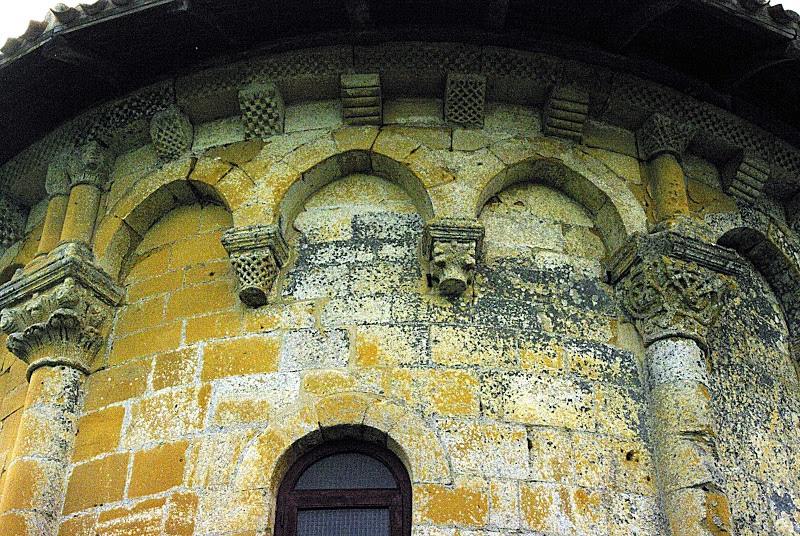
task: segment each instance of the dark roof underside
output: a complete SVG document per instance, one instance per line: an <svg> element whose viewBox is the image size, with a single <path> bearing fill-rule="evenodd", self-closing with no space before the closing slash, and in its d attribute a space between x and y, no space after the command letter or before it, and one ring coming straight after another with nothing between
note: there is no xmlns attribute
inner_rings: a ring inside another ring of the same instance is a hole
<svg viewBox="0 0 800 536"><path fill-rule="evenodd" d="M99 103L116 98L144 85L212 63L222 63L261 52L336 43L369 44L398 39L480 43L548 52L641 75L716 104L750 120L800 146L800 67L796 59L796 20L778 20L780 13L752 12L713 0L563 0L555 1L503 0L131 0L108 3L102 12L54 27L0 58L0 162L4 162L62 122Z"/></svg>

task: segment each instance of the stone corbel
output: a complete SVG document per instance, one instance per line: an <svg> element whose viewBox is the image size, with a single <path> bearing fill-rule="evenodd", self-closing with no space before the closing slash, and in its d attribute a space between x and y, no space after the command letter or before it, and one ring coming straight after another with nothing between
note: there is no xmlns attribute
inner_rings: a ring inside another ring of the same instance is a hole
<svg viewBox="0 0 800 536"><path fill-rule="evenodd" d="M259 307L265 305L270 291L281 268L285 263L288 257L288 248L281 232L276 226L259 225L233 228L224 233L222 240L223 245L228 253L239 282L239 296L242 302L251 307Z"/></svg>
<svg viewBox="0 0 800 536"><path fill-rule="evenodd" d="M769 163L745 151L740 157L732 160L723 169L722 178L723 186L726 192L733 197L752 204L761 196L764 186L770 177L770 168Z"/></svg>
<svg viewBox="0 0 800 536"><path fill-rule="evenodd" d="M442 219L428 224L425 229L422 245L422 255L428 267L429 284L444 296L457 296L463 294L472 283L477 261L481 253L484 234L484 227L474 220L462 219Z"/></svg>
<svg viewBox="0 0 800 536"><path fill-rule="evenodd" d="M240 90L239 95L239 101L242 120L245 127L247 139L264 139L284 132L285 118L285 104L280 90L272 82L263 84L252 84Z"/></svg>
<svg viewBox="0 0 800 536"><path fill-rule="evenodd" d="M84 257L82 249L65 247L34 270L0 287L0 329L8 335L7 348L28 365L28 378L38 367L62 365L87 373L91 372L94 359L105 342L105 334L115 307L122 299L123 291L101 270Z"/></svg>
<svg viewBox="0 0 800 536"><path fill-rule="evenodd" d="M566 86L556 86L550 94L543 109L543 129L545 134L549 136L555 136L573 140L578 143L582 142L583 134L589 111L589 94L587 90Z"/></svg>
<svg viewBox="0 0 800 536"><path fill-rule="evenodd" d="M469 74L449 72L447 76L444 101L445 119L450 124L471 128L482 128L484 123L487 81L485 76L480 74Z"/></svg>
<svg viewBox="0 0 800 536"><path fill-rule="evenodd" d="M168 160L176 158L190 150L192 146L194 137L194 128L188 116L177 106L173 106L155 114L151 120L150 127L150 134L153 147L161 159Z"/></svg>
<svg viewBox="0 0 800 536"><path fill-rule="evenodd" d="M622 293L624 306L638 325L646 344L666 337L677 336L693 339L704 349L707 330L716 320L725 294L733 284L723 276L743 274L747 269L744 260L733 250L669 231L663 231L647 235L635 235L613 256L608 266L609 279Z"/></svg>

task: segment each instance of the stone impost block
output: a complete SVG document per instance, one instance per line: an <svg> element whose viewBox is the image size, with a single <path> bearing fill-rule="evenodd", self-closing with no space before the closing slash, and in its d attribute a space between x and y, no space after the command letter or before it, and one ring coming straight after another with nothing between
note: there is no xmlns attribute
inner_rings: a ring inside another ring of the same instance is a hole
<svg viewBox="0 0 800 536"><path fill-rule="evenodd" d="M255 225L230 229L223 235L222 240L223 245L230 256L232 264L239 280L239 296L243 303L252 307L259 307L267 303L267 297L280 269L288 257L288 248L282 234L277 226Z"/></svg>
<svg viewBox="0 0 800 536"><path fill-rule="evenodd" d="M83 184L88 184L100 189L106 185L113 163L111 151L101 143L93 140L77 148L69 157L67 163L67 173L70 179L70 186L72 187Z"/></svg>
<svg viewBox="0 0 800 536"><path fill-rule="evenodd" d="M0 247L8 247L18 241L22 236L26 219L26 215L22 208L6 197L0 195Z"/></svg>
<svg viewBox="0 0 800 536"><path fill-rule="evenodd" d="M637 322L646 344L671 336L693 338L705 349L705 332L716 320L725 294L732 284L724 275L743 273L746 268L743 260L735 251L669 231L664 231L646 235L635 235L613 255L608 267L609 281L617 284L622 293L623 305Z"/></svg>
<svg viewBox="0 0 800 536"><path fill-rule="evenodd" d="M650 160L660 154L667 153L680 157L691 142L697 131L696 127L690 124L676 121L665 115L656 112L648 118L637 132L637 139L640 157L645 160Z"/></svg>
<svg viewBox="0 0 800 536"><path fill-rule="evenodd" d="M472 282L477 260L481 254L484 231L483 226L474 220L458 219L443 219L427 224L423 237L422 250L423 257L428 266L429 283L443 295L454 296L462 294Z"/></svg>
<svg viewBox="0 0 800 536"><path fill-rule="evenodd" d="M123 292L106 274L89 262L77 248L67 247L61 249L35 270L0 287L0 329L8 335L7 346L10 351L28 364L28 377L39 367L49 365L63 365L89 373L93 360L105 342L105 332L112 315L110 310L122 300Z"/></svg>
<svg viewBox="0 0 800 536"><path fill-rule="evenodd" d="M342 103L342 114L344 123L350 125L382 125L382 96L380 74L345 74L340 77L340 91Z"/></svg>
<svg viewBox="0 0 800 536"><path fill-rule="evenodd" d="M725 191L730 195L745 202L752 203L761 196L765 183L770 179L770 168L767 162L751 154L745 153L740 157L729 162L723 171L722 180Z"/></svg>
<svg viewBox="0 0 800 536"><path fill-rule="evenodd" d="M587 91L576 88L564 86L556 86L551 93L543 109L543 127L545 134L569 139L581 143L584 129L588 116L589 108L589 95Z"/></svg>
<svg viewBox="0 0 800 536"><path fill-rule="evenodd" d="M445 120L449 123L470 127L482 127L484 122L486 94L486 77L478 74L465 74L450 72L447 77L445 100Z"/></svg>
<svg viewBox="0 0 800 536"><path fill-rule="evenodd" d="M153 147L161 159L168 160L177 158L191 149L194 136L194 129L189 117L176 106L172 106L166 110L156 113L151 120L150 127L150 134Z"/></svg>
<svg viewBox="0 0 800 536"><path fill-rule="evenodd" d="M266 138L284 132L285 116L285 105L279 89L272 83L265 84L254 84L246 87L239 92L239 101L241 113L247 136L250 139Z"/></svg>

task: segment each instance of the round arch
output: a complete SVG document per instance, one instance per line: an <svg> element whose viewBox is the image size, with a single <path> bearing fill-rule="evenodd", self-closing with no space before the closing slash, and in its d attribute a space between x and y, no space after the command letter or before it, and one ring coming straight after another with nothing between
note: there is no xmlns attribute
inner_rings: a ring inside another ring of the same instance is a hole
<svg viewBox="0 0 800 536"><path fill-rule="evenodd" d="M293 174L288 181L278 181L272 193L276 207L273 223L278 224L284 234L290 231L292 223L302 210L307 200L326 185L351 174L360 173L375 175L395 183L406 192L420 215L426 221L434 217L434 209L423 179L413 172L406 164L374 150L349 150L328 155L323 159L309 163L310 167L301 173Z"/></svg>
<svg viewBox="0 0 800 536"><path fill-rule="evenodd" d="M100 222L95 233L93 249L99 264L114 279L120 279L127 258L140 242L149 228L164 215L179 206L202 202L222 205L231 213L231 203L221 191L212 184L199 180L194 180L190 173L192 169L190 160L167 164L161 169L141 179L111 208Z"/></svg>
<svg viewBox="0 0 800 536"><path fill-rule="evenodd" d="M800 362L800 303L795 297L800 287L800 244L785 229L765 217L752 219L748 224L742 222L736 226L732 226L719 234L716 243L734 249L751 262L755 268L766 280L781 306L789 333L790 353L796 365Z"/></svg>
<svg viewBox="0 0 800 536"><path fill-rule="evenodd" d="M514 139L505 141L491 149L499 155L504 165L501 172L482 177L476 187L471 205L474 217L478 217L486 202L503 189L521 182L537 182L558 190L585 207L593 217L608 249L612 253L623 244L629 235L647 232L647 223L644 209L628 187L624 178L614 173L600 162L578 148L571 147L548 139Z"/></svg>
<svg viewBox="0 0 800 536"><path fill-rule="evenodd" d="M273 419L269 427L250 444L242 456L242 462L234 482L238 490L264 489L275 495L289 467L307 451L327 440L350 439L382 445L392 451L403 463L413 484L424 483L448 484L453 481L445 449L431 425L410 409L380 396L362 393L344 392L331 395L321 399L298 404L286 409L282 415Z"/></svg>

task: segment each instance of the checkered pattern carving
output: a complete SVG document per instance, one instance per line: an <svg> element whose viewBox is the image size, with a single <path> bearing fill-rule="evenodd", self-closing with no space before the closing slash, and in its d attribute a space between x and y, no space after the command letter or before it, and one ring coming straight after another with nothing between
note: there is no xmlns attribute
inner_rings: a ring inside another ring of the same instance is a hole
<svg viewBox="0 0 800 536"><path fill-rule="evenodd" d="M150 134L153 145L159 157L166 160L176 158L190 150L193 142L193 127L188 117L178 108L174 106L153 116L150 127Z"/></svg>
<svg viewBox="0 0 800 536"><path fill-rule="evenodd" d="M255 225L246 227L232 228L225 232L222 238L222 243L230 257L232 265L239 281L239 295L242 302L251 307L259 307L267 303L268 295L281 267L285 264L288 254L288 248L281 232L276 226Z"/></svg>
<svg viewBox="0 0 800 536"><path fill-rule="evenodd" d="M248 138L264 138L284 132L285 108L282 96L274 83L266 84L253 84L239 91L239 99L242 118Z"/></svg>
<svg viewBox="0 0 800 536"><path fill-rule="evenodd" d="M449 73L447 79L445 101L445 118L448 123L466 126L483 127L486 96L486 78L482 75L471 74Z"/></svg>

